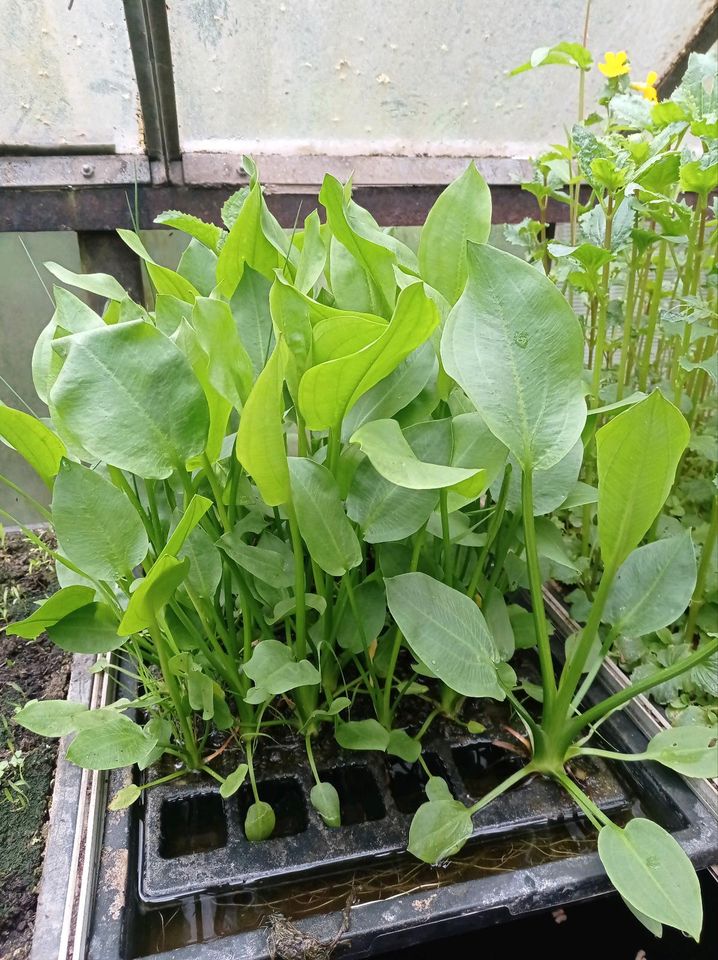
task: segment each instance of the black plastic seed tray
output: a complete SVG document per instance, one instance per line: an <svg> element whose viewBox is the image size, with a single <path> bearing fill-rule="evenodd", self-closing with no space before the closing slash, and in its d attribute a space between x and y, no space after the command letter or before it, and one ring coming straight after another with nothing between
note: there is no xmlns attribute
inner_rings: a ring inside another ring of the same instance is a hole
<svg viewBox="0 0 718 960"><path fill-rule="evenodd" d="M411 817L423 800L426 777L421 768L384 754L343 752L332 744L317 749L316 757L321 779L333 783L341 800L342 827L328 828L311 806L308 795L313 785L300 740L260 752L255 763L259 797L271 804L277 817L274 836L262 842L248 842L242 829L245 813L253 799L248 782L233 797L223 800L215 783L198 777L176 780L146 792L140 855L140 898L149 904L173 901L198 892L237 889L370 861L405 851ZM521 764L521 759L482 736L461 736L425 741L424 758L431 772L446 779L454 796L467 804L480 798ZM583 817L566 793L553 783L540 777L526 780L474 816L474 838L491 838L506 832L533 829ZM593 801L609 814L630 808L631 799L605 763L583 760L577 771Z"/></svg>

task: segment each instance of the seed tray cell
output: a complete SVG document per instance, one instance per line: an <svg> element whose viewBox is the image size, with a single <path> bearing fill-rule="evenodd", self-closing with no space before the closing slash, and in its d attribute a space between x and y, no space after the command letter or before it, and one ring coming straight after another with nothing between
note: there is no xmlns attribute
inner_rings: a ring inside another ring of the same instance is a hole
<svg viewBox="0 0 718 960"><path fill-rule="evenodd" d="M255 767L259 797L272 805L276 816L275 834L263 842L249 842L244 835L243 821L253 797L248 782L231 798L223 800L213 782L195 775L163 784L146 792L141 835L139 894L146 903L170 902L201 891L227 891L362 863L405 851L411 817L423 800L426 775L419 764L410 764L380 752L356 753L342 751L333 744L318 747L316 757L321 779L333 783L340 797L342 826L329 829L308 800L313 782L305 761L300 741L277 746L256 758ZM433 775L445 777L453 796L467 804L479 799L521 765L522 759L493 744L486 736L461 736L425 742L425 760ZM552 782L536 776L521 783L475 815L472 839L487 839L511 831L537 829L584 817L566 793ZM630 809L632 799L604 761L584 759L574 770L594 802L608 814Z"/></svg>

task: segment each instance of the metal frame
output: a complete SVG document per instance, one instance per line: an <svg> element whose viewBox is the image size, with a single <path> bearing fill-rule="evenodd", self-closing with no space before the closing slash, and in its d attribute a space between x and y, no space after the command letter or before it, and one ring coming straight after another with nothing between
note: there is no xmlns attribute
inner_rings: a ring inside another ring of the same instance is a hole
<svg viewBox="0 0 718 960"><path fill-rule="evenodd" d="M182 156L175 96L169 25L165 4L159 0L122 0L139 91L146 155L78 154L70 147L64 155L8 155L0 157L0 231L74 230L99 240L100 233L131 224L129 208L137 203L140 227L149 229L159 211L179 208L204 219L215 220L226 195L246 181L237 155L222 153L190 153ZM345 179L353 172L356 200L368 208L382 225L420 225L440 192L474 158L447 156L339 156L319 155L257 157L270 207L283 226L292 227L299 211L303 217L316 207L320 179L327 170ZM532 177L530 161L488 156L476 161L492 189L495 223L517 222L536 213L535 198L520 189L520 183ZM718 7L711 10L659 83L660 96L667 96L675 88L691 51L708 49L718 33ZM567 220L568 207L550 200L545 217L550 224Z"/></svg>

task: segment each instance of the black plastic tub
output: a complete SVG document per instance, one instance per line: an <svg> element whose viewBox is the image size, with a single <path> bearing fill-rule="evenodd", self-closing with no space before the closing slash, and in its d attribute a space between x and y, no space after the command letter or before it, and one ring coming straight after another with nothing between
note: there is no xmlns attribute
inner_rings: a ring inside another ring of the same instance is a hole
<svg viewBox="0 0 718 960"><path fill-rule="evenodd" d="M537 778L504 795L475 817L475 834L462 852L443 868L426 867L402 853L413 808L423 799L416 771L382 755L344 754L331 748L316 758L344 799L345 827L326 829L307 801L309 784L301 762L267 752L258 767L259 788L278 809L279 835L262 843L248 844L242 832L243 793L223 802L211 781L177 781L147 794L146 806L106 816L88 955L92 960L131 960L159 955L167 960L262 960L270 956L269 938L280 946L276 956L312 956L308 948L341 940L338 957L369 957L600 895L611 889L595 850L595 835L568 798L552 784ZM718 861L718 825L715 811L704 804L680 777L654 764L582 765L583 786L619 824L644 813L672 832L699 869ZM436 738L425 747L436 772L446 777L458 799L475 798L507 762L498 752L488 733L478 737ZM604 723L604 734L618 750L641 752L647 739L625 710ZM116 773L109 784L110 795L126 781Z"/></svg>

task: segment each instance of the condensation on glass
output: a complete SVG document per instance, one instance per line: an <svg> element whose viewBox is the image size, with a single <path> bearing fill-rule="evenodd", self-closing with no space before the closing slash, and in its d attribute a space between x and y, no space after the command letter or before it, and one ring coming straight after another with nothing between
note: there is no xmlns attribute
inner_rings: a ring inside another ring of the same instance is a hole
<svg viewBox="0 0 718 960"><path fill-rule="evenodd" d="M585 0L391 0L270 0L256 4L225 0L175 0L168 7L182 145L185 151L210 150L289 154L314 153L355 154L529 156L542 145L563 137L563 128L575 120L577 75L572 69L548 68L511 79L506 74L538 46L582 38ZM657 5L641 0L593 0L588 45L596 57L629 47L635 80L643 80L650 69L664 73L710 9L712 0L663 0ZM587 104L603 83L597 69L590 74Z"/></svg>
<svg viewBox="0 0 718 960"><path fill-rule="evenodd" d="M0 0L0 35L2 42L0 61L0 146L18 151L86 152L107 151L134 153L142 151L137 90L122 0L76 0L69 10L68 0Z"/></svg>

